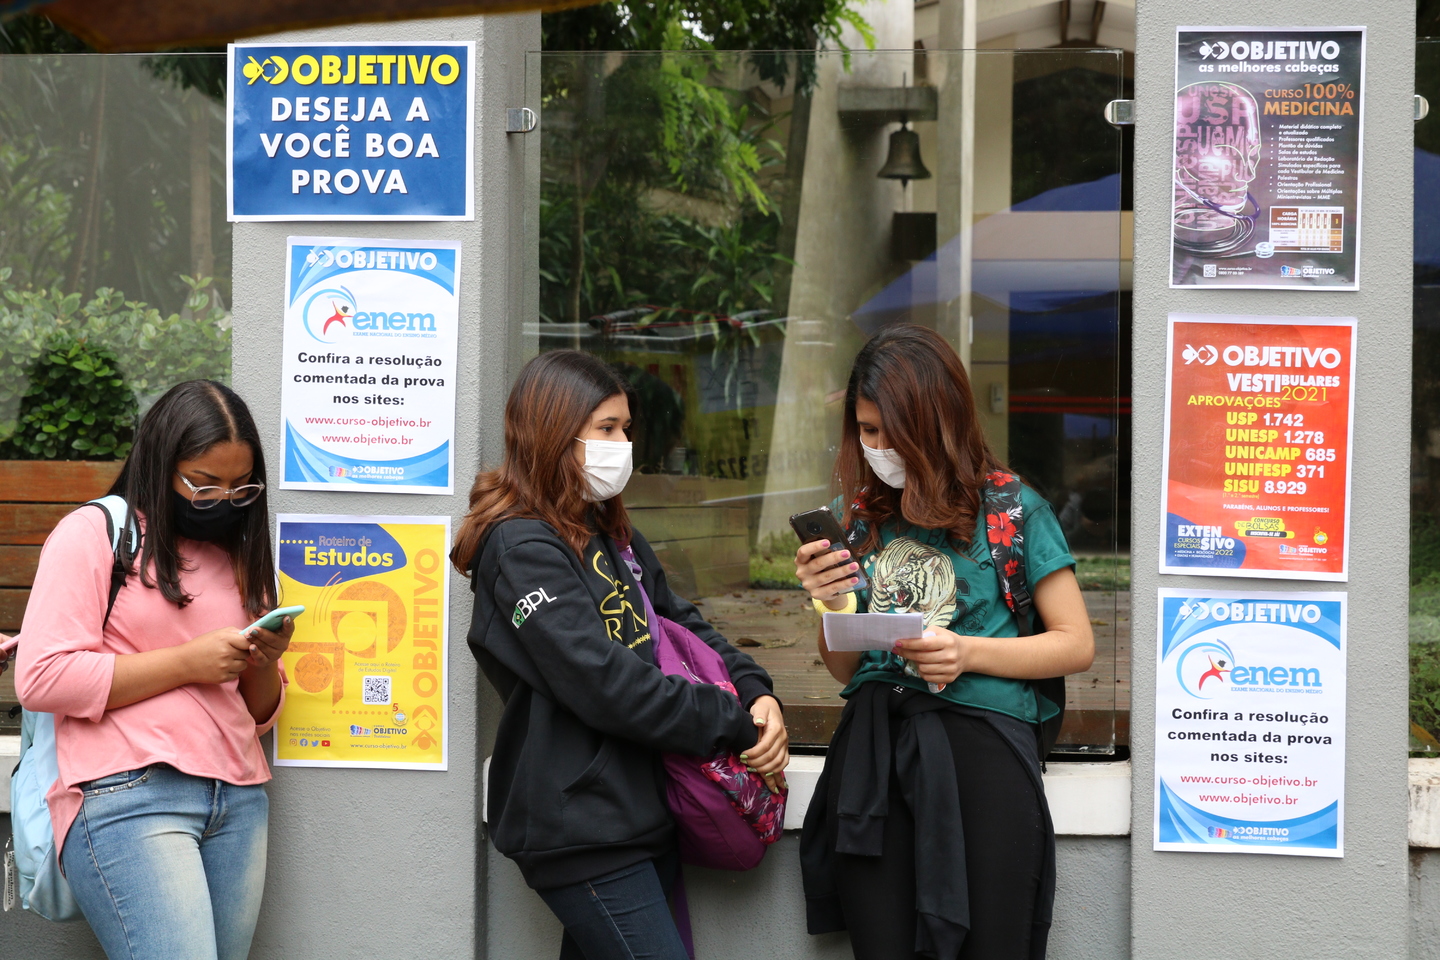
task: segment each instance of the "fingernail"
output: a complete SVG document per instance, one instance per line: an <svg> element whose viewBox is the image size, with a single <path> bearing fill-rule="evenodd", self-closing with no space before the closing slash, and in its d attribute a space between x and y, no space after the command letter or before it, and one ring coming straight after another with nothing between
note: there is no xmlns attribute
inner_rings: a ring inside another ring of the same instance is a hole
<svg viewBox="0 0 1440 960"><path fill-rule="evenodd" d="M852 562L849 566L849 570L858 570L858 564Z"/></svg>
<svg viewBox="0 0 1440 960"><path fill-rule="evenodd" d="M762 717L755 717L754 720L755 725L760 726L766 726L766 719Z"/></svg>
<svg viewBox="0 0 1440 960"><path fill-rule="evenodd" d="M858 581L859 582L858 578L852 578L849 582L853 585L858 585Z"/></svg>
<svg viewBox="0 0 1440 960"><path fill-rule="evenodd" d="M849 551L842 551L841 554L842 559L848 559L851 555Z"/></svg>
<svg viewBox="0 0 1440 960"><path fill-rule="evenodd" d="M748 754L743 753L738 756L741 761L748 761Z"/></svg>
<svg viewBox="0 0 1440 960"><path fill-rule="evenodd" d="M826 540L822 540L820 543L821 547L827 547L830 545L830 541Z"/></svg>

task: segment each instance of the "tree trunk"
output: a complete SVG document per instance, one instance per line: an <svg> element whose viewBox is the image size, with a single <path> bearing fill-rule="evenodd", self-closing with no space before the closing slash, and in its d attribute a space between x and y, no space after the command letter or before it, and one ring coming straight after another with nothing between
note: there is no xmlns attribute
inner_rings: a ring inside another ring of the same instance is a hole
<svg viewBox="0 0 1440 960"><path fill-rule="evenodd" d="M215 261L212 243L211 204L210 138L209 133L210 118L206 98L194 89L187 91L189 123L190 197L190 260L192 276L198 281L203 278L207 281L205 289L214 298L213 283Z"/></svg>
<svg viewBox="0 0 1440 960"><path fill-rule="evenodd" d="M569 298L569 313L571 322L577 324L583 322L581 315L581 297L585 259L585 212L586 196L583 158L579 150L574 153L573 165L575 186L574 209L574 236L572 252L571 275ZM577 349L579 335L577 332Z"/></svg>
<svg viewBox="0 0 1440 960"><path fill-rule="evenodd" d="M70 292L85 293L85 286L94 287L99 257L99 240L102 199L99 188L104 146L103 140L108 66L108 59L101 57L100 62L91 135L91 153L85 204L82 213L68 286Z"/></svg>

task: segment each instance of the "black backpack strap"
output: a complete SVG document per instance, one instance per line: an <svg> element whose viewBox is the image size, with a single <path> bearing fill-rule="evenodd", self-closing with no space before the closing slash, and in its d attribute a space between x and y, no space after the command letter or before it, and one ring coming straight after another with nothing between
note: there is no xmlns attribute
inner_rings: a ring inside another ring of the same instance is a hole
<svg viewBox="0 0 1440 960"><path fill-rule="evenodd" d="M1033 602L1026 577L1024 554L1024 518L1021 481L1015 475L999 470L987 474L983 500L988 546L1005 603L1016 617L1020 637L1033 635Z"/></svg>
<svg viewBox="0 0 1440 960"><path fill-rule="evenodd" d="M997 470L987 474L982 505L985 514L987 542L1001 591L1007 605L1016 619L1018 635L1023 637L1035 634L1033 598L1029 590L1025 567L1024 548L1024 516L1021 481L1014 474ZM1038 744L1042 764L1058 740L1065 713L1065 686L1063 677L1031 681L1030 685L1036 698L1037 717L1041 715L1041 698L1047 699L1060 709L1058 715L1039 723Z"/></svg>

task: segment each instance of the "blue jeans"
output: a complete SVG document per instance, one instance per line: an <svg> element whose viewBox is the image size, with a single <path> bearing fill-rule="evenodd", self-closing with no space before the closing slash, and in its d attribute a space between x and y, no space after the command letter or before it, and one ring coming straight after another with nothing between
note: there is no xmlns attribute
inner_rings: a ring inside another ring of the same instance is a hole
<svg viewBox="0 0 1440 960"><path fill-rule="evenodd" d="M267 853L268 797L261 785L241 786L186 775L162 763L81 783L84 803L63 844L62 859L65 875L81 909L110 960L246 960L262 899Z"/></svg>
<svg viewBox="0 0 1440 960"><path fill-rule="evenodd" d="M674 883L678 868L678 857L671 856L655 861L646 861L598 878L567 886L536 891L566 928L559 960L687 960L687 954L666 901L667 891Z"/></svg>

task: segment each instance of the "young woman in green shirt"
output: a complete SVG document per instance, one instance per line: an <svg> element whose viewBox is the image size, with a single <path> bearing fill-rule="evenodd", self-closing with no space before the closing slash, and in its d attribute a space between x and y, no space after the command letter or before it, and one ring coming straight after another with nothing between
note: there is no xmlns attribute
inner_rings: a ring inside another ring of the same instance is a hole
<svg viewBox="0 0 1440 960"><path fill-rule="evenodd" d="M850 535L850 544L807 543L796 554L797 575L820 609L838 612L912 612L924 615L923 635L897 643L892 652L831 652L820 632L819 653L848 700L806 820L802 849L810 932L849 929L856 960L909 960L919 954L950 960L1044 958L1054 891L1054 839L1040 775L1038 724L1057 710L1029 681L1088 670L1094 655L1093 635L1064 536L1049 504L1031 488L1023 488L1023 561L1038 621L1023 632L1004 600L990 554L982 499L988 475L1004 469L985 443L965 369L948 341L927 328L906 324L888 327L869 341L855 360L846 393L843 438L836 467L841 494L832 507ZM869 586L856 590L862 566Z"/></svg>

